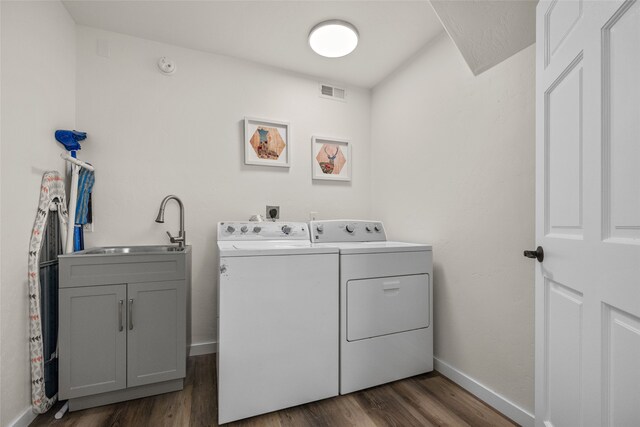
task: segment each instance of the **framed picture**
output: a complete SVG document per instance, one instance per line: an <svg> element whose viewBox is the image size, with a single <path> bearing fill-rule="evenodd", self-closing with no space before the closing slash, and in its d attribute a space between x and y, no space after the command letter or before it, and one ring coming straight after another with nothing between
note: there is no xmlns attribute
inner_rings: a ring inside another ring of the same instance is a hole
<svg viewBox="0 0 640 427"><path fill-rule="evenodd" d="M312 178L315 180L326 180L351 181L352 167L351 145L349 141L343 139L314 136L312 139Z"/></svg>
<svg viewBox="0 0 640 427"><path fill-rule="evenodd" d="M278 167L290 167L291 150L290 145L290 128L289 123L269 120L245 117L244 122L244 134L245 164L250 165L275 166Z"/></svg>

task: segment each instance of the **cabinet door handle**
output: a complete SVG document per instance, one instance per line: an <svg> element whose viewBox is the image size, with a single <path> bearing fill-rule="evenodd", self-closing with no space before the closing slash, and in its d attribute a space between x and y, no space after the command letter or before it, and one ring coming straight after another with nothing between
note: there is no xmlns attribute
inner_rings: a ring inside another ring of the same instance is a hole
<svg viewBox="0 0 640 427"><path fill-rule="evenodd" d="M132 330L134 326L133 321L133 304L134 300L133 299L129 299L128 310L128 314L129 330Z"/></svg>
<svg viewBox="0 0 640 427"><path fill-rule="evenodd" d="M122 332L124 328L123 325L123 305L124 301L123 300L119 300L119 310L118 314L119 322L119 331Z"/></svg>

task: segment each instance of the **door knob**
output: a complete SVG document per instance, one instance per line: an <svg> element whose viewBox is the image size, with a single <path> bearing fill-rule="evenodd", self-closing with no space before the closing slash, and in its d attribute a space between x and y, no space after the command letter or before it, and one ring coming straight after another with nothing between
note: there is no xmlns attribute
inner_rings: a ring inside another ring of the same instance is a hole
<svg viewBox="0 0 640 427"><path fill-rule="evenodd" d="M544 258L544 252L542 247L540 246L539 245L535 251L529 250L525 250L524 252L524 256L528 258L536 259L540 262L543 262Z"/></svg>

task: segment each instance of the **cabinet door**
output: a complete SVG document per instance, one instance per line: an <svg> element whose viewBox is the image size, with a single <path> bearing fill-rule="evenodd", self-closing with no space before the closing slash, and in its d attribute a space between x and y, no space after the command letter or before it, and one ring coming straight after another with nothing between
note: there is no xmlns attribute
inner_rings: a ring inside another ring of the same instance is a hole
<svg viewBox="0 0 640 427"><path fill-rule="evenodd" d="M167 281L163 282L129 283L128 288L128 332L127 383L129 387L137 386L185 377L186 370L186 317L185 286L183 281Z"/></svg>
<svg viewBox="0 0 640 427"><path fill-rule="evenodd" d="M90 395L122 389L126 388L126 309L126 284L59 289L59 349L60 357L59 388L60 400Z"/></svg>

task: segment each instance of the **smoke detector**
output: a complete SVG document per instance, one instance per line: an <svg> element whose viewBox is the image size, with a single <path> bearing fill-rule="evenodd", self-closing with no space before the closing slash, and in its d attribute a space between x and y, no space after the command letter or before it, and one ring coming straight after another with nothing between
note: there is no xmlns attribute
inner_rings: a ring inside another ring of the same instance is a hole
<svg viewBox="0 0 640 427"><path fill-rule="evenodd" d="M167 57L162 56L159 60L158 63L158 67L163 74L167 75L171 75L175 73L176 69L176 65L174 61Z"/></svg>

